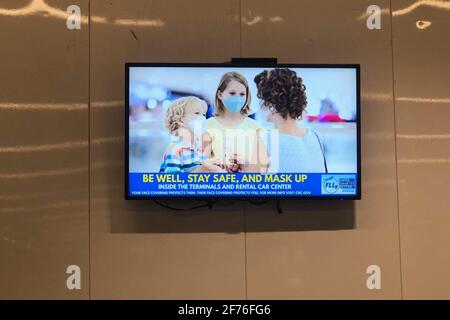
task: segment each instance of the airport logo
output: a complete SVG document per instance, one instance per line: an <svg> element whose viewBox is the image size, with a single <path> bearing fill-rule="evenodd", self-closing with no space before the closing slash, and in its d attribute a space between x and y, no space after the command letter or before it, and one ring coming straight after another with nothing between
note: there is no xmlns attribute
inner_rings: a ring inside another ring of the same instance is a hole
<svg viewBox="0 0 450 320"><path fill-rule="evenodd" d="M356 194L356 175L350 175L321 175L322 180L321 191L322 194Z"/></svg>
<svg viewBox="0 0 450 320"><path fill-rule="evenodd" d="M339 183L337 179L333 176L330 177L322 180L322 194L325 190L325 193L336 193L338 189L338 185Z"/></svg>

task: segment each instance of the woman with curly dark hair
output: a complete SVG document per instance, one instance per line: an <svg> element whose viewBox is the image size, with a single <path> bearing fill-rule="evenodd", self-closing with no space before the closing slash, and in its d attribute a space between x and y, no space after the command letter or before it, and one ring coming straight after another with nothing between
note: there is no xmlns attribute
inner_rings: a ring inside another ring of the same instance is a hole
<svg viewBox="0 0 450 320"><path fill-rule="evenodd" d="M257 75L254 80L257 86L258 92L257 96L261 100L261 107L266 110L270 110L266 120L272 123L279 134L278 147L278 157L279 161L273 161L275 155L271 154L272 162L269 171L274 172L305 172L309 173L322 172L327 172L326 160L324 155L322 143L317 133L312 129L300 126L299 121L305 116L307 103L306 88L301 77L298 76L295 71L285 68L277 68L268 71L266 70ZM274 151L269 148L269 151L273 153Z"/></svg>

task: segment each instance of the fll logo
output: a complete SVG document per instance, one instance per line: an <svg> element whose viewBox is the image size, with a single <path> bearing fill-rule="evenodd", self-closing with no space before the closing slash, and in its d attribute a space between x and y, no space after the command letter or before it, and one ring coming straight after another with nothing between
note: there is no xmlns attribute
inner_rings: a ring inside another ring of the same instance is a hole
<svg viewBox="0 0 450 320"><path fill-rule="evenodd" d="M323 180L323 188L325 192L330 193L336 193L339 187L339 183L337 179L332 176L331 177Z"/></svg>

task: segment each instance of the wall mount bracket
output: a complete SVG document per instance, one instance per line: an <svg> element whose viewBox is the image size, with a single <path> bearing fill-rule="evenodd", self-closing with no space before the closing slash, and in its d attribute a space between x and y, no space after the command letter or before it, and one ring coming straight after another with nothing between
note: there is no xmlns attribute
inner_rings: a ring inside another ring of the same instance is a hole
<svg viewBox="0 0 450 320"><path fill-rule="evenodd" d="M257 66L259 67L264 66L272 66L277 64L278 63L278 59L273 57L267 58L241 58L233 57L235 58L231 58L231 63L235 65L252 66Z"/></svg>

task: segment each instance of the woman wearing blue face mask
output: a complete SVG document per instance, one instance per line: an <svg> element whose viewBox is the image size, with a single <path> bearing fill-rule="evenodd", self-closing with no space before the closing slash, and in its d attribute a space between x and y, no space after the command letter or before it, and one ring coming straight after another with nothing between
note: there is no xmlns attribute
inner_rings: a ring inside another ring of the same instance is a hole
<svg viewBox="0 0 450 320"><path fill-rule="evenodd" d="M228 72L223 75L220 81L216 92L215 103L215 116L208 119L206 123L206 133L204 141L205 153L209 156L217 159L227 166L228 171L262 172L266 172L269 165L269 161L267 150L261 137L263 128L258 122L248 117L250 106L251 97L248 84L244 76L236 72Z"/></svg>

